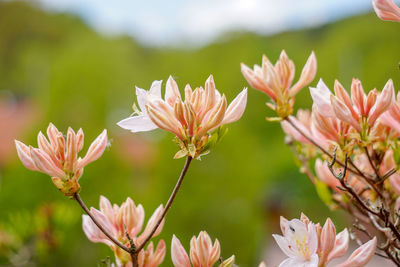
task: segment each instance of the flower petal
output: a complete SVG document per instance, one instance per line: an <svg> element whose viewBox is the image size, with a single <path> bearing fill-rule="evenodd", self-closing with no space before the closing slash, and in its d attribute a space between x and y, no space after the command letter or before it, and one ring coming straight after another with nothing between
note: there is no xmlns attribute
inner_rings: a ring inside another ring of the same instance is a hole
<svg viewBox="0 0 400 267"><path fill-rule="evenodd" d="M150 131L158 128L158 126L152 122L152 121L148 116L144 115L140 115L138 116L134 116L124 119L117 123L117 125L124 129L129 130L132 132L139 132Z"/></svg>

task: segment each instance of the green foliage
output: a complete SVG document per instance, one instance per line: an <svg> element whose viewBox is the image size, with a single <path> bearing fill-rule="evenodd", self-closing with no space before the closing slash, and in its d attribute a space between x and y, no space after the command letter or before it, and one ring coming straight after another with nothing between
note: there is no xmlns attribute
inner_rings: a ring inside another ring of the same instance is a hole
<svg viewBox="0 0 400 267"><path fill-rule="evenodd" d="M144 48L126 36L104 37L92 30L76 17L62 14L48 14L25 3L2 1L0 5L0 91L8 90L19 96L32 99L41 110L41 117L30 130L17 138L27 143L36 145L35 136L39 130L44 131L50 121L65 132L69 125L76 129L82 127L85 132L86 147L106 127L109 131L111 145L102 158L88 166L80 182L82 198L91 206L98 207L99 195L103 194L119 205L128 195L145 207L147 218L159 204L166 201L183 165L183 160L172 160L176 148L171 135L160 131L135 135L117 128L116 122L130 115L134 93L134 85L148 89L152 81L158 79L166 80L171 73L182 89L187 82L195 87L203 84L210 73L214 75L217 87L231 101L247 84L240 72L239 63L260 64L263 52L272 60L277 59L282 48L296 63L297 77L311 50L316 52L319 67L314 86L320 76L331 88L336 77L349 89L352 76L360 78L366 89L382 88L388 78L393 78L395 86L400 86L399 71L396 65L400 59L400 24L380 22L373 14L352 18L319 28L285 33L267 37L246 33L231 33L231 38L222 40L201 49ZM272 232L279 232L277 213L291 218L299 216L301 210L315 221L322 221L328 216L334 216L319 199L313 186L304 175L299 174L290 151L283 143L283 135L278 123L266 122L264 118L273 114L264 106L268 96L254 90L249 90L248 106L242 120L229 126L230 131L211 152L193 163L173 206L168 215L161 238L165 238L168 248L173 232L180 236L182 243L188 244L191 236L206 229L212 237L220 240L224 259L235 253L239 266L255 266L260 260L264 247ZM14 153L14 162L3 167L0 191L0 221L8 221L8 215L24 210L33 210L42 202L64 202L67 207L56 216L60 222L74 221L68 234L63 237L63 247L46 261L48 266L91 266L112 253L105 245L89 243L80 226L80 212L69 214L69 210L76 209L76 204L63 196L52 184L49 177L24 169ZM311 107L311 98L305 88L297 97L296 108ZM29 232L29 222L22 213L15 218L18 233ZM171 266L168 253L164 266Z"/></svg>

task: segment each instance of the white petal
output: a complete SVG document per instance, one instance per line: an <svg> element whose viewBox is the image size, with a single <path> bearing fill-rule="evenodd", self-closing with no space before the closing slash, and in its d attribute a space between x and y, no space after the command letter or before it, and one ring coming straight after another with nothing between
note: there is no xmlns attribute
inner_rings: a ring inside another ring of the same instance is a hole
<svg viewBox="0 0 400 267"><path fill-rule="evenodd" d="M143 88L136 87L136 92L137 100L140 110L145 114L146 114L146 110L145 106L147 102L147 95L148 95L146 90L142 89Z"/></svg>
<svg viewBox="0 0 400 267"><path fill-rule="evenodd" d="M134 116L124 119L117 123L117 125L124 129L129 130L132 132L137 132L150 131L158 128L151 120L148 116L144 115L139 115L141 116Z"/></svg>
<svg viewBox="0 0 400 267"><path fill-rule="evenodd" d="M289 257L297 257L297 255L293 253L293 251L289 249L289 245L287 241L284 237L279 235L274 234L272 235L278 245L283 252Z"/></svg>
<svg viewBox="0 0 400 267"><path fill-rule="evenodd" d="M310 87L310 93L314 103L316 106L318 111L324 116L333 117L335 116L333 111L331 105L330 97L331 93L327 86L325 84L321 78L318 83L316 88Z"/></svg>
<svg viewBox="0 0 400 267"><path fill-rule="evenodd" d="M309 223L308 226L308 244L310 251L311 254L317 253L316 252L318 248L318 238L315 226L313 223Z"/></svg>
<svg viewBox="0 0 400 267"><path fill-rule="evenodd" d="M313 254L310 259L309 261L305 262L304 267L318 267L319 259L317 254Z"/></svg>
<svg viewBox="0 0 400 267"><path fill-rule="evenodd" d="M281 267L303 267L304 265L304 261L301 261L297 259L293 258L289 258L285 260L278 266Z"/></svg>
<svg viewBox="0 0 400 267"><path fill-rule="evenodd" d="M153 82L150 88L150 94L156 97L161 98L161 88L162 80L160 80L156 81L158 80L154 81Z"/></svg>

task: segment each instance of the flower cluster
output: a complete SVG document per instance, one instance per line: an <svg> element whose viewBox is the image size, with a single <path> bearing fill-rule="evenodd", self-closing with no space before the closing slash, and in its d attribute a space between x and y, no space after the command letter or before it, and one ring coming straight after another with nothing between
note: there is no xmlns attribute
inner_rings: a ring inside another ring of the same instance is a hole
<svg viewBox="0 0 400 267"><path fill-rule="evenodd" d="M213 76L210 76L205 83L205 87L199 87L194 90L187 84L184 91L185 99L183 100L177 84L171 76L167 81L164 100L161 96L161 81L154 81L149 91L137 87L136 92L139 109L134 104L134 115L119 122L118 125L123 128L134 132L149 131L157 128L161 128L174 134L177 138L176 140L180 148L175 158L190 156L194 158L206 153L215 141L211 136L211 132L223 125L234 122L241 118L246 107L247 95L247 89L244 89L228 106L225 95L221 95L215 86ZM222 137L220 133L215 139L219 139Z"/></svg>
<svg viewBox="0 0 400 267"><path fill-rule="evenodd" d="M99 158L103 153L106 147L108 141L107 136L107 131L105 130L92 142L86 154L83 158L78 157L78 153L83 149L84 141L84 134L81 128L76 134L71 128L68 128L66 141L63 135L51 122L47 129L47 133L49 140L40 132L37 137L38 141L38 148L29 147L17 140L15 142L19 158L26 168L35 171L39 171L50 176L54 184L61 192L67 196L72 196L74 193L79 192L80 187L78 181L82 175L85 166Z"/></svg>
<svg viewBox="0 0 400 267"><path fill-rule="evenodd" d="M140 245L150 233L161 214L163 210L162 204L158 207L148 221L145 228L141 234L145 215L143 206L139 204L136 206L132 199L128 198L119 206L115 204L113 206L105 196L100 196L100 211L92 207L90 211L95 218L110 234L127 247L131 247L131 241L136 246ZM88 215L83 215L82 220L82 226L85 233L89 240L96 243L100 242L109 246L114 252L118 266L129 266L132 264L130 254L118 247L99 229ZM148 245L146 249L139 252L138 257L138 261L139 267L155 267L160 265L164 259L166 250L165 242L161 240L155 249L152 242ZM158 227L153 237L158 235L162 231L163 225L163 221Z"/></svg>
<svg viewBox="0 0 400 267"><path fill-rule="evenodd" d="M292 138L300 143L292 151L298 156L302 171L309 176L321 198L332 208L342 207L357 219L356 227L371 238L357 249L342 263L335 267L361 267L368 263L377 249L377 233L387 242L379 249L386 254L380 254L400 266L399 230L400 212L400 139L400 92L395 99L394 84L390 78L381 91L374 89L366 93L358 79L352 80L350 95L339 82L335 81L333 94L321 79L310 91L313 102L312 110L298 110L297 117L292 116L296 94L314 80L317 68L314 52L310 55L297 82L293 84L296 67L283 50L275 66L263 55L261 66L256 65L251 69L242 63L241 70L245 78L252 87L267 94L273 101L266 105L274 110L289 140L288 144L293 145ZM131 267L157 267L164 261L166 250L165 242L161 239L156 246L151 240L162 231L165 216L178 191L192 159L208 153L211 147L221 139L226 131L222 126L239 120L244 112L247 100L246 88L228 105L226 97L217 90L211 75L202 87L193 89L186 84L183 98L176 83L172 77L167 80L164 99L161 95L161 81L154 81L149 91L136 87L137 105L133 106L134 114L118 123L120 127L135 132L149 131L159 128L173 133L180 149L174 158L188 157L176 185L165 207L161 204L154 212L143 229L145 215L143 205L136 205L129 196L120 206L113 204L106 197L100 196L100 210L86 207L79 195L80 186L78 182L85 166L99 158L107 146L107 131L103 131L90 146L83 159L77 155L83 149L84 136L82 129L75 133L70 127L66 137L51 123L47 130L48 139L40 132L38 136L38 148L29 147L19 141L15 141L18 155L26 168L48 174L57 188L65 195L74 198L88 215L82 215L82 228L89 240L96 243L104 243L112 249L118 266ZM303 213L300 219L288 220L282 217L280 222L283 235L272 235L288 258L278 266L283 267L325 267L334 259L344 257L349 245L349 232L345 229L337 234L333 222L328 218L323 226L313 223ZM203 231L191 239L189 256L176 235L172 236L171 249L172 262L175 267L230 267L234 266L235 256L222 260L219 240L212 241L207 232ZM390 0L373 0L374 9L382 20L400 21L400 8ZM377 232L372 235L364 228L366 224L372 225ZM315 173L310 169L315 165ZM267 266L262 262L259 267Z"/></svg>
<svg viewBox="0 0 400 267"><path fill-rule="evenodd" d="M275 111L280 118L285 118L293 113L293 107L295 100L295 95L303 88L310 84L313 80L316 74L317 66L315 54L312 52L307 61L303 69L299 80L293 85L292 85L295 73L295 67L293 61L289 59L285 51L282 51L279 59L274 66L264 54L261 66L255 65L253 70L242 63L241 66L241 71L245 78L252 87L268 95L274 103L267 103L268 106Z"/></svg>
<svg viewBox="0 0 400 267"><path fill-rule="evenodd" d="M325 266L334 259L344 256L348 249L349 239L349 234L346 228L338 234L336 234L336 229L329 217L322 228L319 223L315 224L308 219L303 213L300 219L287 220L281 216L281 228L283 235L272 235L281 249L289 258L280 263L279 267L299 267L303 266L312 267L321 267ZM373 238L354 251L346 261L335 267L348 267L363 266L367 264L375 253L377 243L377 239Z"/></svg>

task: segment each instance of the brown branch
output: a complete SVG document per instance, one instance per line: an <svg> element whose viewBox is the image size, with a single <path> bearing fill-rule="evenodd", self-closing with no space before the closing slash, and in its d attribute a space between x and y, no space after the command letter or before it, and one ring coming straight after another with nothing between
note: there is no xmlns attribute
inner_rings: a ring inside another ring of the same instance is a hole
<svg viewBox="0 0 400 267"><path fill-rule="evenodd" d="M376 180L378 181L382 180L381 179L379 172L379 171L373 162L371 157L370 155L367 147L364 147L365 152L366 154L371 167L374 171L376 176Z"/></svg>
<svg viewBox="0 0 400 267"><path fill-rule="evenodd" d="M157 222L150 233L146 238L141 245L137 247L136 254L137 254L141 251L150 240L165 217L175 198L177 194L185 176L188 169L193 158L189 156L186 159L186 161L179 178L166 204L162 214L159 218Z"/></svg>

